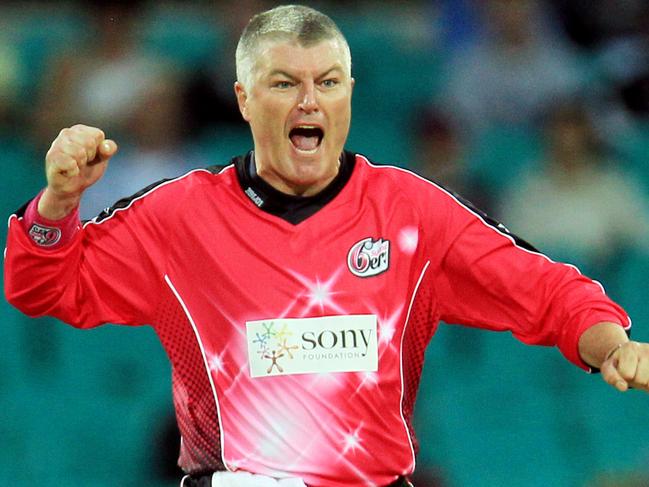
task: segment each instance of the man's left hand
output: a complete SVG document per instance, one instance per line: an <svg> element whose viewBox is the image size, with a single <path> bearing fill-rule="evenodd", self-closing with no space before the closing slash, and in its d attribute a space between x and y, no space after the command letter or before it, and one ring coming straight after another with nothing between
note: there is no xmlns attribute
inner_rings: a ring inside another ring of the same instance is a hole
<svg viewBox="0 0 649 487"><path fill-rule="evenodd" d="M608 383L622 392L626 391L631 387L649 392L649 343L642 343L633 341L629 341L619 345L610 352L600 368L603 379Z"/></svg>

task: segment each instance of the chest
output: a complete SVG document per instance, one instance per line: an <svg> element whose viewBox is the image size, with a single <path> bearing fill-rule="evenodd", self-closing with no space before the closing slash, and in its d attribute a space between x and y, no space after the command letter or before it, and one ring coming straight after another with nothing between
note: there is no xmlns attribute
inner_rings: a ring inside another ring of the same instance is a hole
<svg viewBox="0 0 649 487"><path fill-rule="evenodd" d="M392 312L403 307L413 287L421 257L421 238L419 224L414 213L407 207L384 206L370 200L358 205L351 202L332 203L298 225L293 225L279 218L250 207L245 201L234 200L226 204L210 205L200 208L181 227L183 232L176 236L169 267L172 277L188 296L188 300L199 310L226 312L244 321L264 319L271 317L299 317Z"/></svg>

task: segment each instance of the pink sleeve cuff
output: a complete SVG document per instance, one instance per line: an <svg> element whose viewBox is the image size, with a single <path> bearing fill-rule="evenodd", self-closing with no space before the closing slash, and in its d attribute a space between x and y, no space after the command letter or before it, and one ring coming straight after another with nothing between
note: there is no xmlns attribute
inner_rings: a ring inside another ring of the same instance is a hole
<svg viewBox="0 0 649 487"><path fill-rule="evenodd" d="M42 248L50 250L55 250L67 245L81 228L78 207L67 216L59 220L50 220L45 218L38 213L38 205L43 191L30 202L25 211L22 221L23 228L34 244Z"/></svg>

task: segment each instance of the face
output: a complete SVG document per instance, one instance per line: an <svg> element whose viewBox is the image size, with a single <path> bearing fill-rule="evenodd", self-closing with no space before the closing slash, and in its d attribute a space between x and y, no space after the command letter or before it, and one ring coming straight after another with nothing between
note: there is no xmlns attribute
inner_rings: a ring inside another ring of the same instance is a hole
<svg viewBox="0 0 649 487"><path fill-rule="evenodd" d="M252 86L245 88L238 82L234 85L242 117L250 124L254 142L256 167L259 175L275 188L285 193L309 196L322 190L337 175L340 156L348 134L351 116L351 98L353 81L346 69L344 51L337 40L326 40L309 47L303 47L292 41L267 42L260 47L252 77Z"/></svg>

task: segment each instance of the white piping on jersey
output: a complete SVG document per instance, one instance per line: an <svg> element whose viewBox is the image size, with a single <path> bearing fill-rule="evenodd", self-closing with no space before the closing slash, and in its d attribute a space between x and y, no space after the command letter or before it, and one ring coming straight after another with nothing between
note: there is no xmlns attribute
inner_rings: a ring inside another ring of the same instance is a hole
<svg viewBox="0 0 649 487"><path fill-rule="evenodd" d="M377 169L389 168L398 170L411 175L433 186L447 195L457 204L478 218L480 222L488 228L511 241L515 247L525 252L543 257L553 264L565 265L574 269L581 275L583 275L579 268L572 264L561 262L556 262L546 255L540 252L534 252L518 245L512 236L485 222L482 216L472 210L460 201L450 192L434 182L427 179L409 170L397 166L389 165L376 165L371 162L364 155L356 153L359 157L365 160L370 167ZM630 316L626 315L628 324L622 328L629 330L632 326L632 322ZM606 295L606 291L601 283L594 279L590 279L601 288L602 293ZM590 366L588 372L592 372Z"/></svg>
<svg viewBox="0 0 649 487"><path fill-rule="evenodd" d="M195 172L204 171L210 173L207 169L199 168L190 171L182 175L155 186L152 189L132 200L130 202L126 207L114 209L110 216L98 222L96 220L97 216L83 224L83 229L89 224L100 224L111 219L118 211L126 210L136 201L146 196L155 190L168 184L182 179ZM7 220L8 227L10 227L12 218L16 218L20 222L23 218L18 216L14 213L12 213ZM218 174L220 174L227 169L234 166L231 164L221 169ZM3 255L3 259L6 259L7 248L5 245Z"/></svg>
<svg viewBox="0 0 649 487"><path fill-rule="evenodd" d="M155 186L145 193L144 193L136 198L132 199L126 207L114 209L110 216L98 222L96 221L97 215L83 224L83 228L90 224L100 224L111 219L117 212L128 209L136 201L148 195L157 189L184 178L193 173L202 171L212 173L206 169L200 168L189 171L182 175ZM7 223L8 227L10 227L12 218L16 218L20 222L23 218L18 216L14 213L9 216ZM224 167L216 174L220 174L235 165L231 164ZM5 246L3 254L3 258L6 259L7 248Z"/></svg>
<svg viewBox="0 0 649 487"><path fill-rule="evenodd" d="M211 172L206 169L200 168L198 169L194 169L182 175L164 182L155 186L145 193L131 200L128 205L122 208L115 208L109 216L100 221L96 221L98 217L96 216L83 224L83 228L90 224L101 224L111 219L116 213L130 208L134 202L139 200L150 194L154 191L169 184L180 180L196 172L205 172L212 174ZM234 166L235 165L231 164L221 169L217 175Z"/></svg>
<svg viewBox="0 0 649 487"><path fill-rule="evenodd" d="M168 275L165 274L164 278L173 293L181 306L192 327L198 343L206 370L214 398L219 426L221 458L224 466L230 471L232 471L225 461L224 451L225 435L224 430L222 425L220 407L218 397L202 341L199 332L191 315L188 309L180 295L176 289Z"/></svg>
<svg viewBox="0 0 649 487"><path fill-rule="evenodd" d="M535 252L518 245L512 236L485 222L483 218L460 201L452 194L444 188L433 182L409 170L397 166L385 165L376 165L370 162L366 157L361 154L356 154L365 160L371 167L379 169L386 168L396 169L409 174L433 186L446 194L460 206L478 218L483 225L495 232L511 241L514 246L523 251L531 254L540 256L552 263L563 265L573 268L581 275L583 274L578 267L572 264L563 262L557 262L553 260L548 256L540 252ZM590 278L589 279L599 286L603 294L607 294L604 288L600 281ZM624 329L630 328L630 325ZM627 317L630 322L630 317Z"/></svg>
<svg viewBox="0 0 649 487"><path fill-rule="evenodd" d="M412 470L414 471L416 464L415 453L413 443L407 423L403 415L403 405L405 390L405 386L403 376L403 342L405 335L415 297L425 274L431 262L427 261L422 270L412 294L411 297L401 338L400 347L400 370L401 392L399 412L408 438L412 457Z"/></svg>
<svg viewBox="0 0 649 487"><path fill-rule="evenodd" d="M21 219L23 218L19 217L14 213L10 215L7 221L7 225L9 229L10 227L12 218L16 218L19 221L23 220ZM3 260L6 260L7 248L5 245L3 255Z"/></svg>

